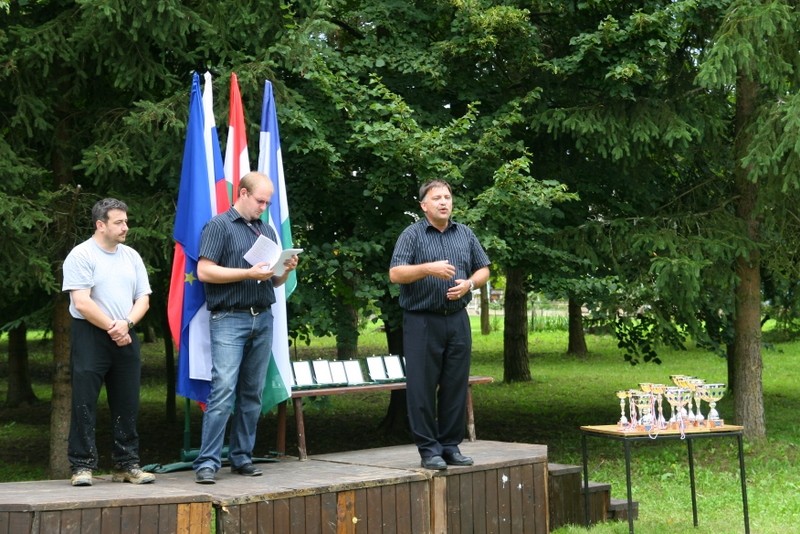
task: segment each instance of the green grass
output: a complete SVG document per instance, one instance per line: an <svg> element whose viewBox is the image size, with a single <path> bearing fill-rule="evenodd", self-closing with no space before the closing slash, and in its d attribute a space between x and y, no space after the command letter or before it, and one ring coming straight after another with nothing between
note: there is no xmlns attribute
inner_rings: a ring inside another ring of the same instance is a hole
<svg viewBox="0 0 800 534"><path fill-rule="evenodd" d="M692 348L685 351L660 350L661 365L643 364L632 367L625 362L612 337L588 335L589 356L579 358L565 355L566 333L558 330L535 331L530 334L530 367L533 380L527 383L503 384L502 332L482 336L474 323L472 374L494 376L495 383L473 388L478 439L546 444L550 462L581 464L579 425L615 423L619 416L619 402L613 392L638 386L639 382L668 382L671 374L689 374L717 382L726 382L726 362L714 354ZM633 497L639 504L639 518L635 524L637 533L713 532L719 534L743 532L737 452L734 439L697 440L694 445L699 527L693 528L685 442L675 441L634 443L632 459ZM800 397L800 343L778 343L763 351L763 385L768 436L764 443L745 442L748 494L751 532L761 534L785 534L800 525L798 447L800 436L796 415ZM411 442L405 432L382 433L377 427L386 412L389 396L382 392L377 394L329 397L310 403L305 411L310 455ZM49 416L46 404L28 409L0 409L0 480L44 479ZM143 463L174 461L181 447L183 408L179 402L177 423L164 421L163 355L160 343L145 346L147 366L142 394L141 434ZM590 479L612 484L612 498L625 498L625 478L622 446L617 442L589 438ZM32 373L41 399L49 398L48 374L50 354L45 342L31 342ZM315 338L309 346L296 347L299 358L335 357L335 341ZM384 334L371 325L360 338L361 355L385 354ZM270 413L259 427L258 446L269 449L274 442L275 417ZM588 532L599 534L628 532L626 521L597 525ZM717 407L723 417L732 420L733 399L725 396ZM199 435L199 411L193 408L191 418L194 435ZM289 452L295 446L291 418L286 440ZM561 527L556 534L587 532L581 527ZM5 364L0 367L0 394L5 395ZM98 437L98 448L106 455L110 444ZM25 454L10 452L19 447L28 448ZM493 326L502 326L501 318L493 317Z"/></svg>

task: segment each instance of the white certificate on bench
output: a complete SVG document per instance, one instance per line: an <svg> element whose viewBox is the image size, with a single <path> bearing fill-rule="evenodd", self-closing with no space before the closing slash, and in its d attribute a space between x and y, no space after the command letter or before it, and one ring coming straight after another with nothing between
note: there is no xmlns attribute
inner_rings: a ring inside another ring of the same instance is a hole
<svg viewBox="0 0 800 534"><path fill-rule="evenodd" d="M362 371L360 364L358 360L348 360L344 362L344 366L347 377L347 383L350 385L365 384Z"/></svg>
<svg viewBox="0 0 800 534"><path fill-rule="evenodd" d="M344 362L342 361L329 361L329 367L333 383L338 384L348 384L347 375L345 369Z"/></svg>
<svg viewBox="0 0 800 534"><path fill-rule="evenodd" d="M333 379L332 379L329 361L319 359L321 360L314 360L312 363L315 379L316 377L316 383L320 385L329 385L333 383Z"/></svg>
<svg viewBox="0 0 800 534"><path fill-rule="evenodd" d="M386 371L384 367L383 358L379 356L366 357L369 376L372 381L377 381L386 380L387 376Z"/></svg>
<svg viewBox="0 0 800 534"><path fill-rule="evenodd" d="M395 355L390 355L383 358L386 367L387 375L387 379L398 380L403 380L405 377L402 365L399 356Z"/></svg>
<svg viewBox="0 0 800 534"><path fill-rule="evenodd" d="M310 365L308 361L300 361L292 363L296 382L299 387L304 387L313 386L314 383Z"/></svg>

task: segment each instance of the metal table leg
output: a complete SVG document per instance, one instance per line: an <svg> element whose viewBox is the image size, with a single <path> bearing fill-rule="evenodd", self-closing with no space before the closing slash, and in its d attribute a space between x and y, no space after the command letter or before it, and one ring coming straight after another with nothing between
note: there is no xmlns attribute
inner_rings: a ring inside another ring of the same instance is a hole
<svg viewBox="0 0 800 534"><path fill-rule="evenodd" d="M691 497L693 516L693 524L696 528L698 525L698 515L696 497L696 491L693 456L693 448L692 439L686 435L689 469L690 479Z"/></svg>
<svg viewBox="0 0 800 534"><path fill-rule="evenodd" d="M627 440L623 440L625 456L626 470L627 500L628 521L630 534L634 534L633 513L632 488L631 473L631 463L630 442Z"/></svg>
<svg viewBox="0 0 800 534"><path fill-rule="evenodd" d="M587 447L587 439L586 434L582 434L582 452L583 474L583 484L584 506L584 522L587 529L590 525L590 509L589 502L588 479Z"/></svg>
<svg viewBox="0 0 800 534"><path fill-rule="evenodd" d="M741 432L737 436L739 458L740 474L742 497L744 522L746 534L750 533L749 517L748 508L746 485L745 465L743 451L743 438Z"/></svg>

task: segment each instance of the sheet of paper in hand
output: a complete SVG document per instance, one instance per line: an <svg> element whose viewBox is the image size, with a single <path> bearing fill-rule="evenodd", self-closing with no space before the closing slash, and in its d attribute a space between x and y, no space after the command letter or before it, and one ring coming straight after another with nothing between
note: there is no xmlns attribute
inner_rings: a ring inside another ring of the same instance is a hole
<svg viewBox="0 0 800 534"><path fill-rule="evenodd" d="M285 271L284 263L294 255L304 252L302 248L292 248L283 250L273 241L264 235L260 235L255 243L243 256L246 261L252 265L262 262L268 263L275 273L275 276L282 276Z"/></svg>

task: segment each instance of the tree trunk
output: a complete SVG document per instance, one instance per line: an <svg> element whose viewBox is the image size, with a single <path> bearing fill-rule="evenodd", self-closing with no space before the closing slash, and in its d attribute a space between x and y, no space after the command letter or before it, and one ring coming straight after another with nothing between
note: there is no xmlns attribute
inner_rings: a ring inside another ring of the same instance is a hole
<svg viewBox="0 0 800 534"><path fill-rule="evenodd" d="M504 314L504 382L531 381L531 376L529 367L528 350L527 303L527 293L524 286L525 276L525 270L513 268L506 271L507 282L505 294Z"/></svg>
<svg viewBox="0 0 800 534"><path fill-rule="evenodd" d="M68 296L59 293L55 298L53 321L53 357L54 365L51 410L50 433L49 476L53 479L62 479L70 477L70 468L67 457L67 444L70 424L71 412L70 335L70 325L71 319L68 309Z"/></svg>
<svg viewBox="0 0 800 534"><path fill-rule="evenodd" d="M407 414L406 389L400 390L392 390L390 396L390 401L385 416L378 425L378 429L385 435L398 435L408 433L409 427ZM392 329L390 325L385 324L385 331L387 340L388 350L390 355L403 355L403 331L402 326Z"/></svg>
<svg viewBox="0 0 800 534"><path fill-rule="evenodd" d="M568 301L568 327L569 333L568 338L568 346L567 353L573 355L585 355L588 353L583 326L583 322L582 307L581 303L570 297Z"/></svg>
<svg viewBox="0 0 800 534"><path fill-rule="evenodd" d="M735 308L734 329L735 341L734 372L734 422L745 427L744 433L750 439L764 439L766 435L763 400L761 342L761 316L760 252L755 245L748 255L738 256L735 267L738 281L735 291ZM736 215L744 223L748 238L757 243L759 239L759 221L756 211L759 192L758 184L750 181L747 175L749 169L739 166L749 146L746 128L753 116L758 90L758 84L740 73L737 82L735 161L735 185L737 194Z"/></svg>
<svg viewBox="0 0 800 534"><path fill-rule="evenodd" d="M53 381L51 401L50 441L49 460L49 477L55 479L61 479L70 477L70 468L67 456L67 447L71 415L70 325L72 320L68 310L68 295L59 292L54 298L53 325ZM72 162L70 122L62 117L71 117L72 111L67 105L56 114L62 118L56 122L57 126L54 133L53 148L50 156L56 187L66 186L72 182ZM73 245L76 225L75 220L81 189L78 185L69 207L55 221L54 238L59 240L59 259L63 259ZM60 261L58 262L56 279L60 288L63 278Z"/></svg>
<svg viewBox="0 0 800 534"><path fill-rule="evenodd" d="M735 391L735 381L734 364L736 360L736 356L735 343L731 342L726 346L727 368L727 385L730 391Z"/></svg>
<svg viewBox="0 0 800 534"><path fill-rule="evenodd" d="M8 349L9 353L8 368L8 389L6 402L8 406L14 406L29 405L38 402L31 383L27 345L27 326L22 323L8 331L9 338Z"/></svg>
<svg viewBox="0 0 800 534"><path fill-rule="evenodd" d="M343 302L337 309L337 330L336 335L337 359L342 360L354 359L358 357L358 330L359 320L358 311L355 307Z"/></svg>
<svg viewBox="0 0 800 534"><path fill-rule="evenodd" d="M490 320L490 310L489 306L490 302L488 285L484 284L480 289L480 317L481 335L487 335L492 332Z"/></svg>

